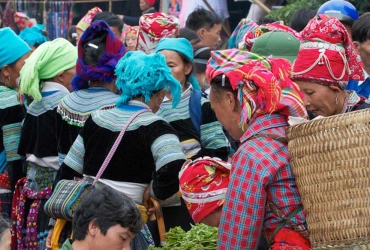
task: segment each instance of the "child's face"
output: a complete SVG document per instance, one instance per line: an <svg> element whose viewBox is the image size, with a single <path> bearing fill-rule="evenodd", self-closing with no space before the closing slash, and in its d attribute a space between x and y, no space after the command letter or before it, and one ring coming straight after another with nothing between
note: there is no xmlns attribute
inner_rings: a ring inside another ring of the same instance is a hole
<svg viewBox="0 0 370 250"><path fill-rule="evenodd" d="M126 43L128 51L136 50L137 39L137 35L129 33L128 35L127 33L126 39Z"/></svg>

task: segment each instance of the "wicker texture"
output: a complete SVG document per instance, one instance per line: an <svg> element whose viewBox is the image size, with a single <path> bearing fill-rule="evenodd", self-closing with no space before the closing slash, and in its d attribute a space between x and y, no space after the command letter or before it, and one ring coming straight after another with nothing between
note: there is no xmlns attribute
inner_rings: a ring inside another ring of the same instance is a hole
<svg viewBox="0 0 370 250"><path fill-rule="evenodd" d="M355 245L364 245L360 249L370 242L370 109L358 111L317 120L293 126L287 130L287 136L289 140L289 151L291 159L291 164L307 215L307 221L312 247L318 249L323 248L327 249L336 246L342 246L337 249L351 249Z"/></svg>

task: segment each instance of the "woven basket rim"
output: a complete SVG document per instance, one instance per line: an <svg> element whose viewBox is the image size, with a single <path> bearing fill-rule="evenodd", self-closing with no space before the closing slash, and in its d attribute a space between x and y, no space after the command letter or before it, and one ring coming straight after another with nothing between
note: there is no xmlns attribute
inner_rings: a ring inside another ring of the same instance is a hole
<svg viewBox="0 0 370 250"><path fill-rule="evenodd" d="M305 136L339 127L352 125L358 123L370 122L370 108L361 110L332 116L310 121L295 125L289 126L286 131L286 135L289 140L295 139L296 138Z"/></svg>

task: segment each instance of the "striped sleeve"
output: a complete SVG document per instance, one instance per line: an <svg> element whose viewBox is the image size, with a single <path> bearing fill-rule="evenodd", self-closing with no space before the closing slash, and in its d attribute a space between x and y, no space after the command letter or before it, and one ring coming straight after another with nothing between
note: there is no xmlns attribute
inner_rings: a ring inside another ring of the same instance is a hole
<svg viewBox="0 0 370 250"><path fill-rule="evenodd" d="M201 134L200 140L203 147L209 149L216 149L224 147L228 147L229 145L228 141L222 129L222 128L221 124L217 121L215 121L210 123L204 124L202 124L200 128Z"/></svg>
<svg viewBox="0 0 370 250"><path fill-rule="evenodd" d="M173 134L166 134L159 137L152 143L151 148L156 166L156 171L157 171L164 166L176 160L186 160L186 159L182 150L182 147L179 141L178 137L177 137Z"/></svg>
<svg viewBox="0 0 370 250"><path fill-rule="evenodd" d="M183 164L186 160L186 157L182 151L182 147L177 136L174 134L163 134L156 138L151 145L151 149L154 159L156 167L156 170L153 175L153 180L151 183L151 188L150 192L151 196L160 200L165 200L174 195L175 195L179 188L178 174Z"/></svg>
<svg viewBox="0 0 370 250"><path fill-rule="evenodd" d="M85 152L84 142L82 136L78 135L70 150L64 160L64 164L66 165L80 174L84 173L83 172L83 168Z"/></svg>
<svg viewBox="0 0 370 250"><path fill-rule="evenodd" d="M21 127L21 122L17 123L15 123L3 126L2 128L3 132L3 138L4 146L6 154L6 158L8 162L11 161L19 160L21 158L20 157L17 153L18 148L20 139Z"/></svg>

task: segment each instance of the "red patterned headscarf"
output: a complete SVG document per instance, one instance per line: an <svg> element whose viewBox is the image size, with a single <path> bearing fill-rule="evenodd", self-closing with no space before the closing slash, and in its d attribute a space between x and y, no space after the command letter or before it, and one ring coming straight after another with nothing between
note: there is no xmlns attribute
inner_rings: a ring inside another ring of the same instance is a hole
<svg viewBox="0 0 370 250"><path fill-rule="evenodd" d="M138 40L138 50L141 50L148 54L154 53L157 45L162 38L176 38L178 33L179 27L179 21L177 17L167 15L163 13L156 12L156 13L145 14L141 16L139 23L140 30Z"/></svg>
<svg viewBox="0 0 370 250"><path fill-rule="evenodd" d="M14 20L18 27L20 31L21 31L27 27L29 28L35 25L36 23L34 19L30 19L25 13L21 12L15 12L14 16Z"/></svg>
<svg viewBox="0 0 370 250"><path fill-rule="evenodd" d="M185 163L179 174L180 191L189 211L190 214L196 223L200 221L224 204L225 197L229 183L229 178L231 166L229 163L216 159L208 157L200 158L193 161L190 160Z"/></svg>
<svg viewBox="0 0 370 250"><path fill-rule="evenodd" d="M252 119L264 114L275 113L280 113L286 116L304 117L308 116L304 107L302 99L303 95L299 90L298 86L290 79L291 75L291 65L288 60L281 58L266 58L250 52L236 49L219 51L213 51L207 65L206 75L210 82L216 77L220 75L225 75L230 81L231 87L238 92L238 99L241 106L240 126Z"/></svg>
<svg viewBox="0 0 370 250"><path fill-rule="evenodd" d="M346 29L338 19L324 15L316 15L301 32L303 40L295 62L293 66L293 79L311 81L324 84L338 86L344 89L347 84L349 79L354 80L363 80L363 71L361 63L356 53L352 42Z"/></svg>

